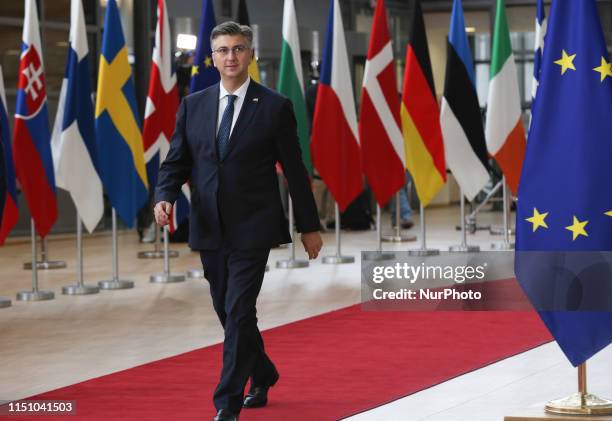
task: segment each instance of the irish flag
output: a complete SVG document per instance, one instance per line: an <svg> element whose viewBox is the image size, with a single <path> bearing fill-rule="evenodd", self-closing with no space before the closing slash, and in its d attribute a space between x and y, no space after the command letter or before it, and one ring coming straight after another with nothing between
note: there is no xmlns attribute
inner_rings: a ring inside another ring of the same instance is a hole
<svg viewBox="0 0 612 421"><path fill-rule="evenodd" d="M497 0L497 7L493 43L485 134L487 142L487 148L500 167L513 194L517 193L526 144L524 127L521 118L521 107L516 69L513 55L505 9L504 0Z"/></svg>
<svg viewBox="0 0 612 421"><path fill-rule="evenodd" d="M292 102L297 123L298 133L301 149L303 162L309 172L312 173L312 166L309 143L309 131L304 91L304 87L298 30L295 8L293 0L285 0L283 14L282 34L283 38L282 43L280 66L280 72L278 86L278 91L289 98Z"/></svg>

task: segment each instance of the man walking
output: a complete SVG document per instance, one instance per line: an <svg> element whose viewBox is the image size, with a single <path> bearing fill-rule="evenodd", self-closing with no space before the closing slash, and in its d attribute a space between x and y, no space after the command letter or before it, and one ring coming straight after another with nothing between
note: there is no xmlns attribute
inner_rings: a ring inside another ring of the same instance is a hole
<svg viewBox="0 0 612 421"><path fill-rule="evenodd" d="M251 28L227 21L215 27L211 33L212 59L221 76L220 83L186 97L181 104L169 152L160 169L156 193L155 218L159 225L167 225L170 211L183 183L190 179L193 192L191 198L190 247L200 251L206 277L209 282L214 308L224 328L225 334L221 379L214 393L214 402L217 409L216 421L237 420L241 408L263 406L267 403L267 391L280 378L275 366L265 352L263 341L257 326L256 302L262 283L270 248L291 241L281 202L275 168L276 161L281 163L294 204L295 220L303 245L310 259L316 258L322 246L317 212L306 170L302 163L293 108L290 100L258 84L248 77L248 66L253 57ZM243 401L244 388L250 376L252 382L249 392Z"/></svg>

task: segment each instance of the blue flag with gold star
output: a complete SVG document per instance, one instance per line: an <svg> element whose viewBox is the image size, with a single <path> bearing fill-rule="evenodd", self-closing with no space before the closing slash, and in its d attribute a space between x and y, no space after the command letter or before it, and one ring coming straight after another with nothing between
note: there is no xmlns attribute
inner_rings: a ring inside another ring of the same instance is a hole
<svg viewBox="0 0 612 421"><path fill-rule="evenodd" d="M542 60L538 98L535 104L518 195L516 229L517 235L515 269L517 278L544 322L571 363L576 367L612 342L612 218L612 190L609 185L612 173L612 70L595 0L553 1Z"/></svg>
<svg viewBox="0 0 612 421"><path fill-rule="evenodd" d="M213 66L212 57L212 51L210 41L210 36L213 29L216 25L216 20L214 12L212 0L203 0L202 5L202 11L200 19L200 25L196 48L195 56L192 68L192 77L190 83L190 92L193 93L204 89L216 83L221 79L218 70Z"/></svg>

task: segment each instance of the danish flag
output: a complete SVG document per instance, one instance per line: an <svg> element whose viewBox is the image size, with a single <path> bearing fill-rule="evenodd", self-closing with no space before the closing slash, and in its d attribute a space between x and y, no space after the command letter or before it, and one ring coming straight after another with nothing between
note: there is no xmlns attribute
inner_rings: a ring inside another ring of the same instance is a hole
<svg viewBox="0 0 612 421"><path fill-rule="evenodd" d="M395 71L392 46L387 23L384 1L378 0L376 4L363 80L362 95L362 102L359 119L359 137L361 144L362 167L379 205L384 206L390 199L405 184L405 149L400 117L400 98Z"/></svg>

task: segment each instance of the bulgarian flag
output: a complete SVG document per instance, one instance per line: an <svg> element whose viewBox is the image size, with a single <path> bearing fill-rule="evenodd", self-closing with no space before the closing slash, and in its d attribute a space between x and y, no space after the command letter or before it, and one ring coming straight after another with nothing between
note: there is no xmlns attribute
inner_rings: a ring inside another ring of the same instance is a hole
<svg viewBox="0 0 612 421"><path fill-rule="evenodd" d="M278 91L289 98L292 102L297 123L297 127L303 162L309 173L312 173L312 165L310 153L309 138L309 128L306 107L300 50L297 21L294 4L294 0L285 0L283 14L282 34L283 38L282 43L280 66L280 72L278 86Z"/></svg>
<svg viewBox="0 0 612 421"><path fill-rule="evenodd" d="M521 117L521 107L516 69L505 10L504 0L497 0L497 7L492 51L492 55L485 134L488 150L500 167L513 194L517 193L526 144L524 127Z"/></svg>

